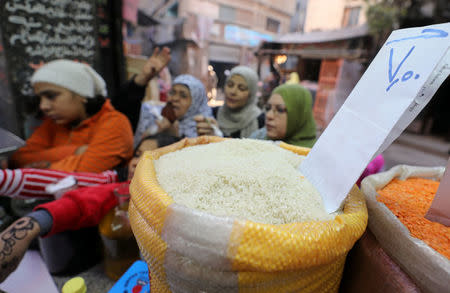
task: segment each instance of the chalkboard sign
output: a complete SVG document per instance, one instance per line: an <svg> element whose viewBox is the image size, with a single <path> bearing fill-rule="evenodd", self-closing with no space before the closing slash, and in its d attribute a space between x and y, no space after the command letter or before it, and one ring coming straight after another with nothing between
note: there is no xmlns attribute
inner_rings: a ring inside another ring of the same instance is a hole
<svg viewBox="0 0 450 293"><path fill-rule="evenodd" d="M5 48L11 85L17 95L32 95L32 89L29 83L29 78L34 71L46 62L54 59L65 58L85 62L91 65L94 63L96 48L95 0L79 0L75 1L67 0L38 0L34 1L28 0L3 0L0 23L2 28L3 44Z"/></svg>
<svg viewBox="0 0 450 293"><path fill-rule="evenodd" d="M94 67L106 81L109 96L113 96L125 79L125 62L123 58L121 4L121 0L0 0L0 32L2 37L0 41L0 73L6 76L5 81L0 78L0 113L7 112L9 116L1 115L0 120L0 126L26 138L37 122L31 116L25 114L24 96L32 96L32 89L29 80L34 71L48 61L63 58L86 63ZM15 124L10 128L4 121ZM32 108L38 108L36 104L31 103Z"/></svg>
<svg viewBox="0 0 450 293"><path fill-rule="evenodd" d="M51 60L65 58L93 65L98 53L96 14L96 0L90 0L0 0L0 26L6 65L6 70L2 70L3 73L7 72L9 83L10 95L4 95L11 97L15 105L8 104L6 108L9 113L14 113L18 131L11 130L24 138L29 130L27 125L31 116L25 115L25 97L34 95L29 80L34 71L45 63ZM2 127L7 128L2 121Z"/></svg>

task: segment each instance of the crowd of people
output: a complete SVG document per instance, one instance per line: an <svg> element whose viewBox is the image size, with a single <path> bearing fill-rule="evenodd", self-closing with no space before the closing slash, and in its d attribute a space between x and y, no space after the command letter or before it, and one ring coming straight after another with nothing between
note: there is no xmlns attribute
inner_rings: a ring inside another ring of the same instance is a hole
<svg viewBox="0 0 450 293"><path fill-rule="evenodd" d="M45 117L42 123L26 141L25 145L9 157L8 168L0 170L0 196L51 198L55 197L46 187L68 176L76 178L78 188L66 192L61 198L36 206L32 212L14 222L0 234L0 283L16 268L32 240L39 236L44 237L67 230L73 230L96 225L107 212L117 204L113 191L120 183L130 181L139 158L145 151L168 145L186 137L196 137L202 135L217 135L234 138L248 138L281 141L294 145L311 148L316 140L316 126L313 115L311 93L297 82L290 82L275 87L262 110L258 105L257 93L259 77L252 68L240 65L232 69L226 80L224 88L224 104L219 107L210 108L205 88L200 80L189 74L178 75L172 81L163 107L143 102L147 84L165 68L171 59L170 49L155 50L146 63L142 71L127 82L115 96L107 98L106 86L102 77L87 65L69 60L54 60L36 70L31 79L34 92L40 99L39 107Z"/></svg>

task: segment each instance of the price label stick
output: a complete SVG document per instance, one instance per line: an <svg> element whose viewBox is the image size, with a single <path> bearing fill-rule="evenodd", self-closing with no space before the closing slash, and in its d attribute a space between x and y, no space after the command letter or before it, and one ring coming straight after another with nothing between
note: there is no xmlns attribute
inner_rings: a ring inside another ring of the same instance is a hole
<svg viewBox="0 0 450 293"><path fill-rule="evenodd" d="M442 178L441 179L440 184L430 208L425 216L428 220L440 223L446 226L450 226L450 158L449 160L446 169Z"/></svg>
<svg viewBox="0 0 450 293"><path fill-rule="evenodd" d="M300 166L300 170L305 176L318 190L322 196L326 210L330 213L339 209L348 193L370 161L389 146L426 105L450 72L450 22L431 26L396 30L390 36L335 116L318 140L305 160Z"/></svg>

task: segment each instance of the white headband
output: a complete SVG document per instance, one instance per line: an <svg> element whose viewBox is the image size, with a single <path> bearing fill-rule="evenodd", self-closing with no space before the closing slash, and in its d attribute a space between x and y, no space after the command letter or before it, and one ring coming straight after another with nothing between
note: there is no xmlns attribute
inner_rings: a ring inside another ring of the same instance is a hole
<svg viewBox="0 0 450 293"><path fill-rule="evenodd" d="M33 85L39 82L45 82L57 85L67 89L83 97L89 98L93 98L98 95L105 97L107 96L106 84L103 78L93 69L88 65L64 59L60 59L49 62L34 72L31 78L31 84Z"/></svg>

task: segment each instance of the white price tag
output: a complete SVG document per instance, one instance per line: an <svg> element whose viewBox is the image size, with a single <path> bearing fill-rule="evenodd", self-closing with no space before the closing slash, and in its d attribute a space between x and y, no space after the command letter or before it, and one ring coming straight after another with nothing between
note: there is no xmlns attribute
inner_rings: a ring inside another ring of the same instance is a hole
<svg viewBox="0 0 450 293"><path fill-rule="evenodd" d="M386 149L426 105L450 72L450 23L398 30L394 31L383 46L351 93L301 165L300 170L305 176L318 190L323 197L326 209L330 213L336 211L341 205L346 196L372 158Z"/></svg>

